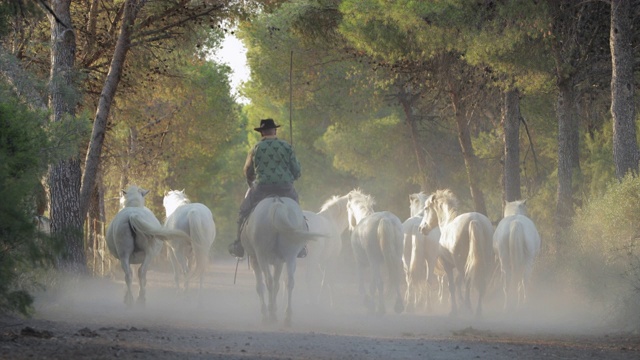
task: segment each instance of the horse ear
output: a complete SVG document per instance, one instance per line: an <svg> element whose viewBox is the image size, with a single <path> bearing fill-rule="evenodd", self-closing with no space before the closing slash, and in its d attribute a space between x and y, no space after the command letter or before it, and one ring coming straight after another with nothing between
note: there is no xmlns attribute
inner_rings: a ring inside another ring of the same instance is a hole
<svg viewBox="0 0 640 360"><path fill-rule="evenodd" d="M522 202L523 205L526 205L528 200L529 199L524 199Z"/></svg>
<svg viewBox="0 0 640 360"><path fill-rule="evenodd" d="M122 196L126 195L126 191L123 189L121 189L121 195L124 195Z"/></svg>
<svg viewBox="0 0 640 360"><path fill-rule="evenodd" d="M183 195L186 189L184 187L181 191L183 193Z"/></svg>
<svg viewBox="0 0 640 360"><path fill-rule="evenodd" d="M149 190L140 189L142 196L144 197L151 191Z"/></svg>

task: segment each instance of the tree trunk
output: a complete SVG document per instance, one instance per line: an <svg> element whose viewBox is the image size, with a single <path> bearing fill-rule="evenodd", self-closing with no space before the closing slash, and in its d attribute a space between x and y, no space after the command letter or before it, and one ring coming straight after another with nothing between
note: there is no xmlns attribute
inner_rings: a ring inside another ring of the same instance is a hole
<svg viewBox="0 0 640 360"><path fill-rule="evenodd" d="M634 92L634 60L632 42L632 17L631 0L611 0L611 11L610 44L612 58L611 103L611 111L613 122L613 154L617 178L621 179L630 171L637 174L638 168L638 148L636 136Z"/></svg>
<svg viewBox="0 0 640 360"><path fill-rule="evenodd" d="M458 137L463 156L469 184L471 194L474 204L474 211L487 215L486 207L483 193L480 188L475 174L479 174L478 167L478 162L473 149L470 132L467 120L462 110L461 112L458 96L455 92L451 92L451 96L458 133Z"/></svg>
<svg viewBox="0 0 640 360"><path fill-rule="evenodd" d="M60 264L64 269L83 274L87 271L82 232L83 217L80 213L79 196L81 175L80 160L72 157L50 167L48 177L51 201L51 230L53 234L64 239L66 247L66 253ZM75 117L76 101L69 89L74 89L74 70L76 43L74 31L72 27L70 9L70 0L52 0L51 9L56 16L49 14L51 26L51 60L50 83L50 97L49 102L52 115L51 121L58 122L63 121L67 117Z"/></svg>
<svg viewBox="0 0 640 360"><path fill-rule="evenodd" d="M558 84L557 116L558 124L558 179L557 196L556 219L557 233L567 228L571 225L574 213L572 179L573 181L574 171L579 171L578 152L578 126L577 117L575 109L575 95L573 86L570 80ZM557 241L561 241L562 236L558 236ZM559 246L563 245L558 243Z"/></svg>
<svg viewBox="0 0 640 360"><path fill-rule="evenodd" d="M505 201L509 202L521 199L520 164L520 157L519 152L520 148L519 137L520 117L521 117L519 105L519 93L517 89L512 89L504 92L504 97L502 119L504 134L504 148L503 195Z"/></svg>
<svg viewBox="0 0 640 360"><path fill-rule="evenodd" d="M125 5L122 25L120 31L112 59L109 71L100 97L96 114L94 121L92 133L85 161L85 170L82 178L81 201L80 211L83 216L86 214L91 194L95 186L97 172L99 167L101 154L110 110L121 76L128 51L130 47L132 33L134 24L140 9L146 1L128 0Z"/></svg>
<svg viewBox="0 0 640 360"><path fill-rule="evenodd" d="M417 122L412 109L411 100L407 99L407 95L401 94L400 97L400 102L403 108L405 115L405 122L410 133L413 149L416 156L416 163L418 168L421 190L428 194L438 189L437 173L434 164L427 163L425 155L418 138L418 131Z"/></svg>

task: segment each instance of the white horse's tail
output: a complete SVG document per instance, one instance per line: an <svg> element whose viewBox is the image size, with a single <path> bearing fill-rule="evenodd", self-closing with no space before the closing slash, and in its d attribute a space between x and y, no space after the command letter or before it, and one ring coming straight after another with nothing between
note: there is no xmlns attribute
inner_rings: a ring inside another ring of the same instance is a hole
<svg viewBox="0 0 640 360"><path fill-rule="evenodd" d="M485 238L485 234L479 221L477 220L471 220L468 225L469 237L469 250L465 270L465 278L469 280L482 294L487 286L487 280L492 270L492 264L493 250L490 245L491 241Z"/></svg>
<svg viewBox="0 0 640 360"><path fill-rule="evenodd" d="M387 266L391 283L396 286L400 286L404 278L403 253L404 248L403 241L403 235L388 218L383 218L379 221L377 230L381 248L385 263Z"/></svg>
<svg viewBox="0 0 640 360"><path fill-rule="evenodd" d="M205 273L208 262L209 255L209 251L214 240L215 234L215 228L209 229L208 223L210 219L204 214L194 209L188 210L188 219L192 245L194 254L196 257L196 266L189 276L191 277L200 276Z"/></svg>
<svg viewBox="0 0 640 360"><path fill-rule="evenodd" d="M156 237L161 240L165 241L176 238L180 238L190 242L189 236L181 230L177 230L169 229L163 227L152 223L144 219L144 217L139 214L131 214L129 217L129 224L132 229L134 233L141 233L150 236Z"/></svg>
<svg viewBox="0 0 640 360"><path fill-rule="evenodd" d="M284 203L280 201L275 201L269 209L269 217L271 220L273 225L279 232L286 233L290 233L294 235L293 237L301 241L307 241L316 240L320 237L328 237L328 234L316 233L307 231L304 216L302 211L295 211L295 209L288 206Z"/></svg>
<svg viewBox="0 0 640 360"><path fill-rule="evenodd" d="M508 246L508 251L510 264L511 276L512 281L516 282L523 278L526 258L526 253L527 249L525 245L525 237L523 224L519 220L515 220L510 223Z"/></svg>

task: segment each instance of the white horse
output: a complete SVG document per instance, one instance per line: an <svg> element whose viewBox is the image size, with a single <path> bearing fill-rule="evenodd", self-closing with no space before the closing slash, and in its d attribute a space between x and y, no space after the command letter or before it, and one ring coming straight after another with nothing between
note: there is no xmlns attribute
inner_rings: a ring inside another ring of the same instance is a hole
<svg viewBox="0 0 640 360"><path fill-rule="evenodd" d="M280 284L280 276L285 263L287 268L287 303L285 313L285 325L290 327L292 319L292 297L297 255L308 241L323 235L309 232L306 228L303 212L297 202L289 198L283 197L269 197L259 202L247 219L241 233L241 242L250 260L256 279L256 288L261 304L261 311L264 323L272 323L277 321L277 307L276 302ZM265 282L269 301L265 302Z"/></svg>
<svg viewBox="0 0 640 360"><path fill-rule="evenodd" d="M405 295L405 302L409 311L419 307L426 307L427 312L432 310L431 298L432 288L437 286L439 290L442 283L437 277L435 273L435 269L438 263L440 230L439 227L435 227L426 235L422 234L419 229L420 224L422 220L424 209L424 205L428 195L422 192L410 195L410 211L412 216L405 221L402 225L404 234L405 254L403 258L405 265L407 288ZM407 257L407 248L409 248L409 254Z"/></svg>
<svg viewBox="0 0 640 360"><path fill-rule="evenodd" d="M216 237L216 228L212 213L208 207L200 203L191 203L183 191L171 190L164 197L163 202L166 212L165 226L170 229L179 229L190 236L190 242L180 238L172 239L167 242L171 251L171 260L173 267L176 287L180 290L180 276L184 276L184 291L188 290L190 280L196 276L199 278L200 292L203 287L204 275L209 262L210 250ZM190 269L189 258L195 258L195 269Z"/></svg>
<svg viewBox="0 0 640 360"><path fill-rule="evenodd" d="M123 190L120 202L123 207L116 215L107 228L106 239L107 245L112 255L119 259L125 274L125 280L127 288L124 301L129 306L133 304L133 297L131 289L132 279L131 264L141 264L138 270L138 276L140 287L138 299L139 304L145 304L146 272L152 260L160 251L162 247L162 241L174 238L180 238L188 240L188 236L183 231L165 229L151 211L145 207L144 197L149 191L131 185L127 190Z"/></svg>
<svg viewBox="0 0 640 360"><path fill-rule="evenodd" d="M541 240L535 225L527 216L526 205L526 200L521 200L506 203L504 209L504 217L497 226L493 238L494 251L499 257L503 283L504 299L504 310L510 310L524 303L526 296L526 289L533 269L534 261L540 250Z"/></svg>
<svg viewBox="0 0 640 360"><path fill-rule="evenodd" d="M348 195L348 210L350 229L352 230L351 241L354 256L357 263L360 295L363 295L365 304L370 311L382 314L386 312L384 301L385 292L382 271L382 267L386 267L388 272L389 285L396 294L395 312L400 313L405 309L401 292L401 287L404 280L402 259L403 253L403 241L402 224L397 216L388 211L374 212L373 208L374 202L372 197L364 194L359 190L352 190ZM364 270L368 265L371 273L370 293L366 292L364 284Z"/></svg>
<svg viewBox="0 0 640 360"><path fill-rule="evenodd" d="M310 231L316 233L326 233L326 237L319 237L316 241L308 242L307 271L307 279L311 292L312 301L317 302L321 294L326 291L329 297L329 304L333 306L333 284L339 275L338 273L338 262L340 254L342 250L342 233L347 229L348 225L347 206L348 196L334 196L325 202L322 206L319 212L303 211L305 217Z"/></svg>
<svg viewBox="0 0 640 360"><path fill-rule="evenodd" d="M471 300L470 295L472 284L479 294L476 310L476 317L482 317L482 302L487 286L492 274L494 259L492 244L493 227L490 220L484 215L476 212L458 214L458 202L451 190L439 190L428 198L425 204L425 212L420 229L423 234L428 234L435 226L440 226L440 258L445 269L449 282L451 309L451 316L457 315L456 286L454 279L454 269L458 269L466 287L465 298L466 305L471 309Z"/></svg>

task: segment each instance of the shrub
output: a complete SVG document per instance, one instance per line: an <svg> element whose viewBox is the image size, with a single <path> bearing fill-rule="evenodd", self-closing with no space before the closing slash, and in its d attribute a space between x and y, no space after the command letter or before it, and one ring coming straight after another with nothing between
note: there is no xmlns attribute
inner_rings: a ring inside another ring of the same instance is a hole
<svg viewBox="0 0 640 360"><path fill-rule="evenodd" d="M54 253L50 239L43 233L38 232L34 223L36 190L46 170L47 162L42 150L48 142L46 133L43 127L44 115L30 110L7 92L0 88L0 142L0 312L16 312L27 315L30 310L33 299L28 290L33 283L24 283L25 275L34 269L46 266Z"/></svg>
<svg viewBox="0 0 640 360"><path fill-rule="evenodd" d="M594 198L577 214L572 230L573 240L577 251L574 264L583 285L595 299L611 304L615 314L614 318L622 321L624 325L638 326L640 322L640 249L639 245L640 231L640 178L629 175L621 181L610 184L602 196Z"/></svg>

